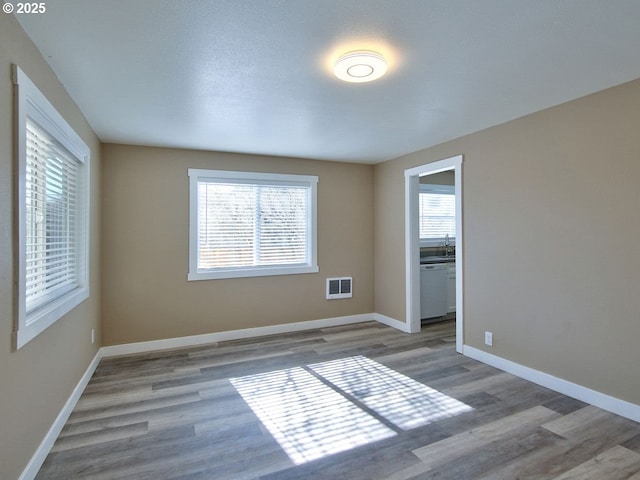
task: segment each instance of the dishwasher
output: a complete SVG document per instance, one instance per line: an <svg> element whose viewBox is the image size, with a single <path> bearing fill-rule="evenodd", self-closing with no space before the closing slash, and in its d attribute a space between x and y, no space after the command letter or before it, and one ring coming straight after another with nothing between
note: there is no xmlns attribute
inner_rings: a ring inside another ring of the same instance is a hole
<svg viewBox="0 0 640 480"><path fill-rule="evenodd" d="M426 264L420 265L420 305L421 319L425 319L444 316L447 312L447 263L437 263L435 264Z"/></svg>

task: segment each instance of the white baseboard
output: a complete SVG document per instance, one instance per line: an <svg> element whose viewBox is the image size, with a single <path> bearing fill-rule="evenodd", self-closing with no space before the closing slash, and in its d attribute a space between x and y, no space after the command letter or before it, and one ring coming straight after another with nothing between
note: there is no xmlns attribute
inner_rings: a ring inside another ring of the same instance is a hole
<svg viewBox="0 0 640 480"><path fill-rule="evenodd" d="M42 441L31 458L29 462L20 476L18 480L33 480L36 476L59 435L72 412L80 397L90 380L98 365L102 357L100 349L96 354L60 412Z"/></svg>
<svg viewBox="0 0 640 480"><path fill-rule="evenodd" d="M187 347L195 346L224 341L242 339L277 334L358 323L377 320L376 314L370 313L299 322L261 327L243 329L159 340L108 346L101 348L103 357L107 357Z"/></svg>
<svg viewBox="0 0 640 480"><path fill-rule="evenodd" d="M585 387L551 375L516 363L464 344L462 353L469 357L542 386L613 413L640 423L640 406Z"/></svg>
<svg viewBox="0 0 640 480"><path fill-rule="evenodd" d="M383 324L391 327L406 333L410 333L409 328L406 323L393 318L377 313L373 313L373 319Z"/></svg>

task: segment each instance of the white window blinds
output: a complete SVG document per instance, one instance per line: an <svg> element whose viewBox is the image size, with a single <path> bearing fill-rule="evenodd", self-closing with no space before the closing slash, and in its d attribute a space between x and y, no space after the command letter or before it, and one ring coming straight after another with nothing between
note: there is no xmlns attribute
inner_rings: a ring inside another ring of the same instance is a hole
<svg viewBox="0 0 640 480"><path fill-rule="evenodd" d="M277 265L304 264L307 260L306 256L307 236L307 187L295 186L243 185L223 183L200 182L198 187L199 203L198 217L199 229L199 268L214 268Z"/></svg>
<svg viewBox="0 0 640 480"><path fill-rule="evenodd" d="M26 199L26 236L25 297L27 314L78 287L79 281L79 267L81 246L79 233L85 224L82 209L79 201L83 196L83 176L78 173L82 164L50 135L34 123L31 119L27 119L26 132L26 182L25 187Z"/></svg>
<svg viewBox="0 0 640 480"><path fill-rule="evenodd" d="M191 259L189 279L193 280L231 277L268 275L317 271L315 256L315 192L317 177L241 172L206 171L194 170L189 172L192 179L192 217L190 255Z"/></svg>
<svg viewBox="0 0 640 480"><path fill-rule="evenodd" d="M14 348L18 350L89 297L89 189L90 149L81 138L19 67L13 65L13 79L17 94L15 111L17 167L16 184L17 238L15 254L17 267L16 314L13 338Z"/></svg>
<svg viewBox="0 0 640 480"><path fill-rule="evenodd" d="M455 195L438 193L420 192L419 197L419 231L421 240L428 240L443 239L447 235L451 238L455 238L456 231L455 212Z"/></svg>

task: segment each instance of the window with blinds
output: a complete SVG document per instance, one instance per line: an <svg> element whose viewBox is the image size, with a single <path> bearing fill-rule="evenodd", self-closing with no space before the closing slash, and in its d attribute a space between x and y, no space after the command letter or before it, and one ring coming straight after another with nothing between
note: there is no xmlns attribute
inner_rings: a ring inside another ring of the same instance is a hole
<svg viewBox="0 0 640 480"><path fill-rule="evenodd" d="M17 124L18 164L17 186L18 198L18 234L17 263L18 267L17 312L14 334L14 348L20 348L82 302L89 295L88 272L88 190L89 148L24 73L19 67L14 67L14 82L18 91Z"/></svg>
<svg viewBox="0 0 640 480"><path fill-rule="evenodd" d="M447 235L451 240L455 239L456 232L455 209L455 195L452 187L442 186L421 185L419 196L419 232L421 241L443 241Z"/></svg>
<svg viewBox="0 0 640 480"><path fill-rule="evenodd" d="M25 186L26 218L25 298L27 314L78 287L81 280L79 274L80 260L77 255L82 249L79 243L83 240L79 234L84 222L80 202L84 188L80 171L83 164L50 135L28 118L26 126L26 143L27 153Z"/></svg>
<svg viewBox="0 0 640 480"><path fill-rule="evenodd" d="M308 176L198 170L190 170L191 191L190 280L317 272L315 239L316 193L317 177Z"/></svg>

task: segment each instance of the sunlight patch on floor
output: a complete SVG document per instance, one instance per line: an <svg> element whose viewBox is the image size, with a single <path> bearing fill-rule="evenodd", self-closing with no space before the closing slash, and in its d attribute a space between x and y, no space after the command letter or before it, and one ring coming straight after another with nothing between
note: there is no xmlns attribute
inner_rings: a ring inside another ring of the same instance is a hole
<svg viewBox="0 0 640 480"><path fill-rule="evenodd" d="M295 464L304 463L393 436L402 430L407 430L472 410L471 407L364 356L354 356L311 365L230 379L231 383Z"/></svg>
<svg viewBox="0 0 640 480"><path fill-rule="evenodd" d="M396 433L302 368L295 368L231 379L233 385L294 463L300 464L395 435Z"/></svg>
<svg viewBox="0 0 640 480"><path fill-rule="evenodd" d="M314 371L339 388L363 403L377 413L404 430L410 429L472 410L469 406L366 357L362 356L355 356L308 366Z"/></svg>

